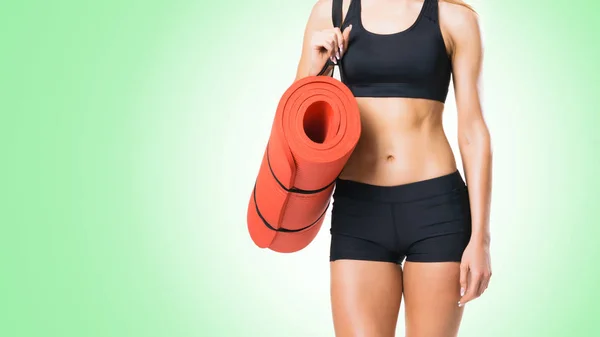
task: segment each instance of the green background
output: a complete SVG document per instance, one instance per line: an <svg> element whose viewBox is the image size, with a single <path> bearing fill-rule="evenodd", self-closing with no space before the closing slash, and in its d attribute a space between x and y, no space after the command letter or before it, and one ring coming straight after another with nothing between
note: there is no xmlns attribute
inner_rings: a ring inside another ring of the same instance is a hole
<svg viewBox="0 0 600 337"><path fill-rule="evenodd" d="M12 1L0 5L1 204L0 209L0 336L154 337L205 336L317 337L333 335L329 304L328 231L322 230L313 244L295 255L281 255L255 248L246 231L246 207L279 97L294 78L304 26L314 1L286 1L105 1ZM492 133L495 157L492 227L493 280L485 295L467 306L460 336L600 336L600 271L598 264L600 229L597 192L600 188L600 138L597 102L600 91L598 2L498 1L471 1L479 13L485 42L484 101L486 117ZM456 151L456 113L451 93L444 118L448 135ZM402 316L398 336L402 336Z"/></svg>

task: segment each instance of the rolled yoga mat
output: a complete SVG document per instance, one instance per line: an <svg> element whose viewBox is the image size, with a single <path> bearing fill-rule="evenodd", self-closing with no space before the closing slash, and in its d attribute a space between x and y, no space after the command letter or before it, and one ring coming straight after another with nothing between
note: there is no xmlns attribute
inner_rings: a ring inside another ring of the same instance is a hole
<svg viewBox="0 0 600 337"><path fill-rule="evenodd" d="M322 225L329 205L336 180L357 144L361 132L360 115L356 100L348 88L338 80L328 76L310 76L297 81L286 90L279 102L269 138L248 207L247 216L248 231L255 244L261 248L268 248L276 252L289 253L298 251L308 246L313 241Z"/></svg>

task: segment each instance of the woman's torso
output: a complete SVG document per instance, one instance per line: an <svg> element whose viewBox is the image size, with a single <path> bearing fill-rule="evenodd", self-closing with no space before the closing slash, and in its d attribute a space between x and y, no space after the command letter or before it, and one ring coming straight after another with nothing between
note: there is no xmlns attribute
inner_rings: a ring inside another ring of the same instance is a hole
<svg viewBox="0 0 600 337"><path fill-rule="evenodd" d="M362 128L361 138L339 178L363 182L375 185L397 185L424 180L451 173L456 170L456 165L454 155L444 132L442 124L442 104L423 101L414 101L410 99L373 99L357 98L361 112Z"/></svg>
<svg viewBox="0 0 600 337"><path fill-rule="evenodd" d="M361 113L362 131L361 137L340 178L376 185L397 185L424 180L451 173L457 169L455 159L443 129L442 116L449 80L450 64L439 24L437 0L414 1L372 0L343 0L343 28L351 24L352 28L348 48L341 61L342 80L354 91Z"/></svg>

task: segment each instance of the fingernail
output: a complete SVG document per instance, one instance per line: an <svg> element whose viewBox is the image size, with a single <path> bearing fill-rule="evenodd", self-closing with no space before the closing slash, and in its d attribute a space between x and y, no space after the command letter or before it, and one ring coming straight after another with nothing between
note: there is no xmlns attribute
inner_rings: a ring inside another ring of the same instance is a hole
<svg viewBox="0 0 600 337"><path fill-rule="evenodd" d="M340 53L338 51L336 54L336 57L339 61L340 57Z"/></svg>
<svg viewBox="0 0 600 337"><path fill-rule="evenodd" d="M332 62L337 65L337 59L336 61L335 57L332 57Z"/></svg>
<svg viewBox="0 0 600 337"><path fill-rule="evenodd" d="M339 49L339 53L342 54L343 54L343 46L340 46Z"/></svg>
<svg viewBox="0 0 600 337"><path fill-rule="evenodd" d="M461 287L460 292L460 296L464 296L465 290L465 289Z"/></svg>

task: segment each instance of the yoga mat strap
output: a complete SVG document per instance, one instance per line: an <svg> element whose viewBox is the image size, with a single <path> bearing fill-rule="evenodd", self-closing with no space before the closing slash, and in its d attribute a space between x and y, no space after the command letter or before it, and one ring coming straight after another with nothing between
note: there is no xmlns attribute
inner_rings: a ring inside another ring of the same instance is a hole
<svg viewBox="0 0 600 337"><path fill-rule="evenodd" d="M335 183L338 177L337 177L331 182L325 186L321 188L313 190L308 190L300 189L295 187L287 188L277 177L271 165L270 157L269 152L269 144L267 144L267 162L270 172L272 176L281 188L287 192L301 194L314 194L319 193L325 190L331 186Z"/></svg>
<svg viewBox="0 0 600 337"><path fill-rule="evenodd" d="M332 22L334 27L336 27L340 28L342 24L343 10L343 0L333 0L332 3Z"/></svg>
<svg viewBox="0 0 600 337"><path fill-rule="evenodd" d="M291 233L300 232L310 228L319 222L321 218L325 215L331 204L329 202L325 209L317 219L313 222L307 226L297 229L291 230L293 229L279 228L275 228L271 225L269 223L264 217L260 211L257 200L256 195L256 183L254 187L253 195L256 212L259 217L267 228L273 231L280 232Z"/></svg>
<svg viewBox="0 0 600 337"><path fill-rule="evenodd" d="M333 26L341 29L343 22L342 23L343 11L343 0L332 0L332 20ZM327 61L317 76L321 76L325 74L329 67L333 67L333 70L331 76L332 78L335 72L335 68L336 64L329 59ZM342 78L342 70L341 61L340 59L337 65L340 69L340 78Z"/></svg>
<svg viewBox="0 0 600 337"><path fill-rule="evenodd" d="M335 65L329 58L321 70L317 75L318 76L323 76L329 68L329 67L333 66L333 67L331 75L332 78L335 71Z"/></svg>

